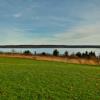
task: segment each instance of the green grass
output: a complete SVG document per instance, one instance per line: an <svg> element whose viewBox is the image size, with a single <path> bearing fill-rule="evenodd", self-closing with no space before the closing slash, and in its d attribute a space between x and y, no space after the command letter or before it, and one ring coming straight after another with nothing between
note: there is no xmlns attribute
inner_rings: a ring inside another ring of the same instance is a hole
<svg viewBox="0 0 100 100"><path fill-rule="evenodd" d="M58 62L38 61L31 60L27 59L9 58L0 58L0 100L100 100L100 67L98 66L81 65L71 64L62 63Z"/></svg>

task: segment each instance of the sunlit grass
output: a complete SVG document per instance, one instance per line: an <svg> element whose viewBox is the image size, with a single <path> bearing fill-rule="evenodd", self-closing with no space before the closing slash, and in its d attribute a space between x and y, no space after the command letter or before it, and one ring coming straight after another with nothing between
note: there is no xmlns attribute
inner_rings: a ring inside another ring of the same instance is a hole
<svg viewBox="0 0 100 100"><path fill-rule="evenodd" d="M98 66L81 65L71 64L62 63L58 62L38 61L31 60L27 59L11 58L0 58L0 100L100 100L100 67Z"/></svg>

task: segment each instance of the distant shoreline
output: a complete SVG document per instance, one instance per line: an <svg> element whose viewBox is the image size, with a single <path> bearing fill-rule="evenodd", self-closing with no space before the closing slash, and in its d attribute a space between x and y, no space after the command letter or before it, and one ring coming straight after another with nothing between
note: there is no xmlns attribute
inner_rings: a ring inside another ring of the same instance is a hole
<svg viewBox="0 0 100 100"><path fill-rule="evenodd" d="M100 45L0 45L0 48L100 48Z"/></svg>

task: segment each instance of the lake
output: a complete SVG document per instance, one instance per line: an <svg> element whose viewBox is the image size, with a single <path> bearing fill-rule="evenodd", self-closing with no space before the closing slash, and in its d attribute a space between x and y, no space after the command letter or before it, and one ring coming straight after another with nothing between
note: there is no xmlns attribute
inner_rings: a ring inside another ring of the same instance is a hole
<svg viewBox="0 0 100 100"><path fill-rule="evenodd" d="M30 50L33 54L36 50L36 53L39 53L44 52L52 54L53 50L56 49L58 48L55 48L36 48L38 49L34 48L32 49L28 48L30 49L26 48L27 49L23 48L25 49L19 48L15 49L17 48L13 49L8 48L10 49L6 49L2 48L4 49L0 48L0 51L7 52L12 52L13 51L21 53L26 50ZM88 52L92 51L96 53L96 55L100 55L100 49L95 48L97 49L93 48L59 48L58 49L60 54L64 54L65 51L68 51L69 53L70 54L78 52L84 53L82 52L88 51Z"/></svg>

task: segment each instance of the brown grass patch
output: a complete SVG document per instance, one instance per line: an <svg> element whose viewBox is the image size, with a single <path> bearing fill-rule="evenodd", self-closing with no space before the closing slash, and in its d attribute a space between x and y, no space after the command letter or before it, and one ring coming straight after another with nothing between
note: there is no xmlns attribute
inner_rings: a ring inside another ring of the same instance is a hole
<svg viewBox="0 0 100 100"><path fill-rule="evenodd" d="M84 64L95 65L99 65L100 63L100 61L99 61L95 59L87 59L83 58L85 59L81 58L73 58L58 56L45 56L35 55L37 56L33 55L35 56L29 55L15 54L0 54L0 57L9 57L13 58L11 57L18 58L25 58L37 60L51 61L64 62L69 63L80 64Z"/></svg>

